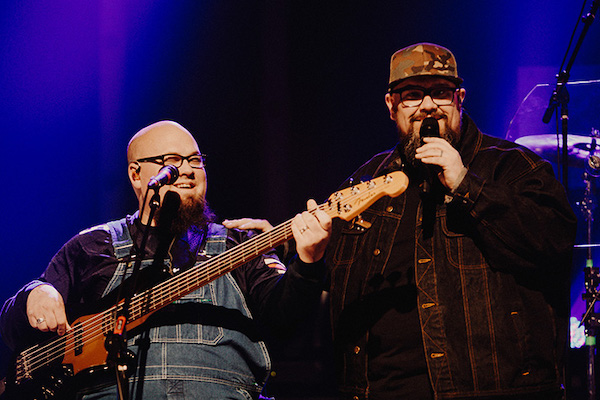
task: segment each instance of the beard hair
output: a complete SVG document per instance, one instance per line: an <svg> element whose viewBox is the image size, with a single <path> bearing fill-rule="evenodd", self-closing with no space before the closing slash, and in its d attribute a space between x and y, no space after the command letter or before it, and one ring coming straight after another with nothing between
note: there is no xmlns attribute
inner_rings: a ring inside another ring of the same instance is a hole
<svg viewBox="0 0 600 400"><path fill-rule="evenodd" d="M180 203L176 213L173 217L168 230L171 235L178 237L190 229L199 230L205 230L210 222L214 221L215 216L209 206L207 201L202 197L198 198L186 197ZM161 208L156 211L156 220L160 221Z"/></svg>
<svg viewBox="0 0 600 400"><path fill-rule="evenodd" d="M411 123L407 133L405 134L401 131L398 123L396 124L401 138L400 143L407 162L414 167L417 167L419 163L415 156L416 154L416 149L422 146L423 142L419 132L414 129L414 122L417 120L422 120L426 117L417 115L410 118ZM455 145L461 133L448 128L448 124L446 123L447 128L444 132L440 132L440 137L448 141L451 145ZM435 113L430 116L440 120L445 119L447 122L447 116L443 114L439 114Z"/></svg>

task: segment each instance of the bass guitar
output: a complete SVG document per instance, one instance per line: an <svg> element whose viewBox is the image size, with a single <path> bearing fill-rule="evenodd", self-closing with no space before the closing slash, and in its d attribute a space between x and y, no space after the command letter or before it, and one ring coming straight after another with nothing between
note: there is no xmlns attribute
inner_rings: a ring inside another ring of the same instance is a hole
<svg viewBox="0 0 600 400"><path fill-rule="evenodd" d="M108 353L105 347L107 336L114 331L116 316L123 314L124 300L102 312L77 318L65 334L28 348L17 355L13 373L7 379L4 398L39 399L68 398L67 393L82 386L73 382L80 376L85 382L94 372L106 370ZM234 247L133 296L128 307L127 332L140 326L155 312L288 240L292 238L291 219L268 231L260 234ZM408 185L408 178L402 171L396 171L333 193L326 202L317 206L331 217L350 221L384 195L396 197L405 191Z"/></svg>

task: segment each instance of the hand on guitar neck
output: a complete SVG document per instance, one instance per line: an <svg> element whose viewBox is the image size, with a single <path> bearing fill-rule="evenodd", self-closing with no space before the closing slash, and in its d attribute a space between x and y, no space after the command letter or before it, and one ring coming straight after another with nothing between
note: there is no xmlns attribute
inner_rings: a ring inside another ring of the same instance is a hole
<svg viewBox="0 0 600 400"><path fill-rule="evenodd" d="M296 245L299 258L306 263L311 263L319 261L323 256L328 243L331 230L331 217L325 212L319 209L315 200L311 199L307 203L307 211L297 215L293 218L291 226ZM267 220L244 218L243 219L227 220L223 221L223 225L231 229L235 228L242 229L253 229L265 232L271 230L273 227Z"/></svg>
<svg viewBox="0 0 600 400"><path fill-rule="evenodd" d="M44 332L53 331L62 336L67 330L71 328L67 321L64 303L61 294L52 286L48 284L43 284L34 288L30 293L27 299L27 314L30 325L34 328Z"/></svg>

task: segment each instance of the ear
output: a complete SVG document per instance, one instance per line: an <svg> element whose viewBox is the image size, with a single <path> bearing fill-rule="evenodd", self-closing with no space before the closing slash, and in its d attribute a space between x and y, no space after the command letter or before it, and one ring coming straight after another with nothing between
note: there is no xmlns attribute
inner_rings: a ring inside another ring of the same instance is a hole
<svg viewBox="0 0 600 400"><path fill-rule="evenodd" d="M131 183L135 191L136 190L140 190L141 188L141 180L139 172L140 172L140 164L136 162L130 162L128 168L128 175Z"/></svg>
<svg viewBox="0 0 600 400"><path fill-rule="evenodd" d="M385 96L385 101L389 111L390 115L390 119L394 120L395 121L396 120L397 104L395 104L394 97L392 94L388 93Z"/></svg>
<svg viewBox="0 0 600 400"><path fill-rule="evenodd" d="M462 104L464 101L466 95L466 91L464 88L460 88L458 92L458 101L459 107L463 108L462 107Z"/></svg>

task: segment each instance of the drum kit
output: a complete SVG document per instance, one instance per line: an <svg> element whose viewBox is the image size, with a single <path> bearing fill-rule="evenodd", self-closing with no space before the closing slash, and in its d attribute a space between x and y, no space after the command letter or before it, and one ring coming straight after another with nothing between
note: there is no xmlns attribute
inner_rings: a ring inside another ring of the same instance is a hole
<svg viewBox="0 0 600 400"><path fill-rule="evenodd" d="M565 140L559 126L553 129L552 124L546 124L541 120L548 105L548 99L552 96L553 86L549 84L537 84L524 98L510 124L505 138L526 147L551 162L559 179L564 183L570 198L587 215L593 210L595 181L600 175L600 80L572 81L566 84L569 96L568 105L568 133ZM562 149L566 142L566 152Z"/></svg>
<svg viewBox="0 0 600 400"><path fill-rule="evenodd" d="M579 226L577 240L574 251L574 261L571 288L571 347L581 347L584 343L589 347L588 364L588 392L591 398L595 398L595 376L594 372L595 344L591 345L589 339L594 337L600 330L600 314L597 310L600 280L599 266L594 266L594 257L600 263L600 234L600 229L594 225L594 211L597 206L597 187L600 183L600 80L566 82L566 92L568 96L568 132L565 137L561 116L557 115L556 127L548 123L544 114L548 109L548 99L553 96L554 85L545 84L537 85L530 91L520 105L509 126L506 138L528 148L552 163L556 174L565 186L573 207L578 214Z"/></svg>

